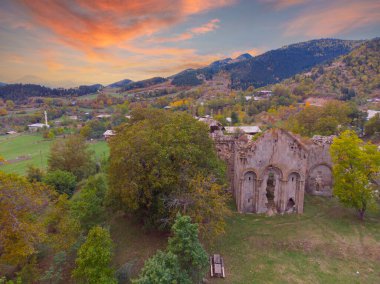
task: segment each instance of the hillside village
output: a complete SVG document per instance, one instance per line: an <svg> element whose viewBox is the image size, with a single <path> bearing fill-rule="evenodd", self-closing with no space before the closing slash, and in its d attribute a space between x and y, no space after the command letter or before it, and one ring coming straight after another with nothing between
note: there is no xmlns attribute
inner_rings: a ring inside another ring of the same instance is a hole
<svg viewBox="0 0 380 284"><path fill-rule="evenodd" d="M378 178L380 164L380 38L367 41L316 40L283 47L256 57L244 55L215 62L203 68L186 70L170 77L160 77L134 82L128 79L105 86L97 85L66 89L57 89L28 84L8 84L0 87L0 202L3 212L0 218L0 283L257 283L314 283L380 283L380 198ZM154 276L167 280L154 282ZM98 267L94 273L88 263Z"/></svg>

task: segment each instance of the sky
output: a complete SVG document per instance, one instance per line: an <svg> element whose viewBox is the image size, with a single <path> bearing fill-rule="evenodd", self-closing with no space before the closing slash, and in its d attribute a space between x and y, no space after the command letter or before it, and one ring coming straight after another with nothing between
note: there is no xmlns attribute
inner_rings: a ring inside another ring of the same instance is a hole
<svg viewBox="0 0 380 284"><path fill-rule="evenodd" d="M99 83L106 85L123 79L140 80L158 76L169 76L188 68L197 68L207 65L216 60L228 57L234 57L247 52L254 56L269 50L289 44L318 38L369 39L380 36L380 0L374 0L184 0L31 0L0 0L0 82L39 83L52 86L63 87Z"/></svg>

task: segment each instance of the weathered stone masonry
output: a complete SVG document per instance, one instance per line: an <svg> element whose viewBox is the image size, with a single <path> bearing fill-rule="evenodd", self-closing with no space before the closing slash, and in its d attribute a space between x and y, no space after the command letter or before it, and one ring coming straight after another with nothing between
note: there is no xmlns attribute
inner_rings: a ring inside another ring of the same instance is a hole
<svg viewBox="0 0 380 284"><path fill-rule="evenodd" d="M284 130L278 129L273 129L266 132L254 142L245 135L238 137L225 135L220 131L215 131L211 135L214 140L219 156L227 162L228 168L228 173L231 183L231 189L235 198L238 211L244 213L265 213L269 214L282 213L303 213L304 197L305 191L311 194L328 196L332 195L332 183L331 160L329 153L329 149L332 139L331 137L316 137L311 140L304 140Z"/></svg>

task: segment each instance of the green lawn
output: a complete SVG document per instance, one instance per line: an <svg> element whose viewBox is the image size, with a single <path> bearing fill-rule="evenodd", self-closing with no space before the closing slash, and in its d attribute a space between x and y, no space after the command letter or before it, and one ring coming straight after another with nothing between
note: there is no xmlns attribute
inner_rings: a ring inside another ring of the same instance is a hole
<svg viewBox="0 0 380 284"><path fill-rule="evenodd" d="M307 196L305 202L305 213L301 215L289 215L268 217L261 215L246 215L235 213L229 218L226 234L218 239L211 245L206 245L208 253L219 253L224 257L226 272L226 279L208 279L212 283L358 283L380 283L380 214L369 216L365 222L358 221L352 210L342 207L335 199ZM116 268L125 263L134 263L132 275L136 275L143 264L144 259L154 254L157 249L166 247L166 237L158 234L146 234L139 225L133 223L127 218L118 217L114 219L111 225L111 234L116 246L114 262Z"/></svg>
<svg viewBox="0 0 380 284"><path fill-rule="evenodd" d="M27 133L13 136L0 136L0 156L4 157L7 160L12 160L22 156L28 157L24 160L14 161L8 164L0 166L0 170L9 173L16 173L24 175L29 164L45 169L47 165L47 159L53 140L44 140L40 134ZM90 148L94 150L97 157L108 156L109 152L108 146L105 141L89 142Z"/></svg>
<svg viewBox="0 0 380 284"><path fill-rule="evenodd" d="M372 215L364 222L359 221L353 211L342 207L335 199L307 196L305 202L305 213L301 215L289 215L269 217L264 216L236 214L228 220L227 234L214 243L209 249L209 253L220 253L225 258L227 279L223 280L212 280L213 283L282 283L380 283L380 214Z"/></svg>

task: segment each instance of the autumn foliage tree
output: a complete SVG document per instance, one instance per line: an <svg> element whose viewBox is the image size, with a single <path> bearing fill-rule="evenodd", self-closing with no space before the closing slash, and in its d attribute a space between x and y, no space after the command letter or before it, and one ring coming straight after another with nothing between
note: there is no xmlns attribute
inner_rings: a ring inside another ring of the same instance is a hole
<svg viewBox="0 0 380 284"><path fill-rule="evenodd" d="M73 273L73 277L76 279L77 283L86 283L90 284L105 283L109 284L118 283L114 275L114 271L111 267L113 244L108 231L100 226L97 226L92 228L89 232L85 242L79 249L76 261L76 267Z"/></svg>
<svg viewBox="0 0 380 284"><path fill-rule="evenodd" d="M11 175L0 172L0 263L15 265L21 265L25 263L29 257L37 253L37 245L46 240L46 225L43 219L43 215L46 209L49 204L50 198L53 193L47 186L41 183L30 183L24 178L15 175Z"/></svg>
<svg viewBox="0 0 380 284"><path fill-rule="evenodd" d="M74 136L74 135L63 140L59 140L55 141L51 148L50 154L48 160L49 171L60 170L70 172L75 175L78 181L91 175L95 170L95 165L93 159L93 152L88 147L84 138L80 136Z"/></svg>
<svg viewBox="0 0 380 284"><path fill-rule="evenodd" d="M177 211L191 214L194 219L205 227L214 225L213 220L223 227L224 223L220 216L214 219L215 214L225 211L226 205L224 193L220 186L224 181L224 165L218 158L212 141L209 137L207 125L197 121L187 114L176 112L167 112L159 110L140 109L133 111L131 125L126 125L116 130L118 134L110 142L111 153L110 158L109 180L110 184L109 197L115 207L133 213L143 219L146 225L151 225L155 227L168 228L172 225ZM208 199L208 209L201 203ZM219 186L211 186L211 184L219 184Z"/></svg>
<svg viewBox="0 0 380 284"><path fill-rule="evenodd" d="M333 163L334 185L334 193L344 205L354 208L358 211L359 217L362 220L368 208L376 205L376 195L375 191L377 187L376 182L377 175L380 171L380 153L375 145L365 143L352 131L345 131L338 137L333 140L330 150Z"/></svg>

